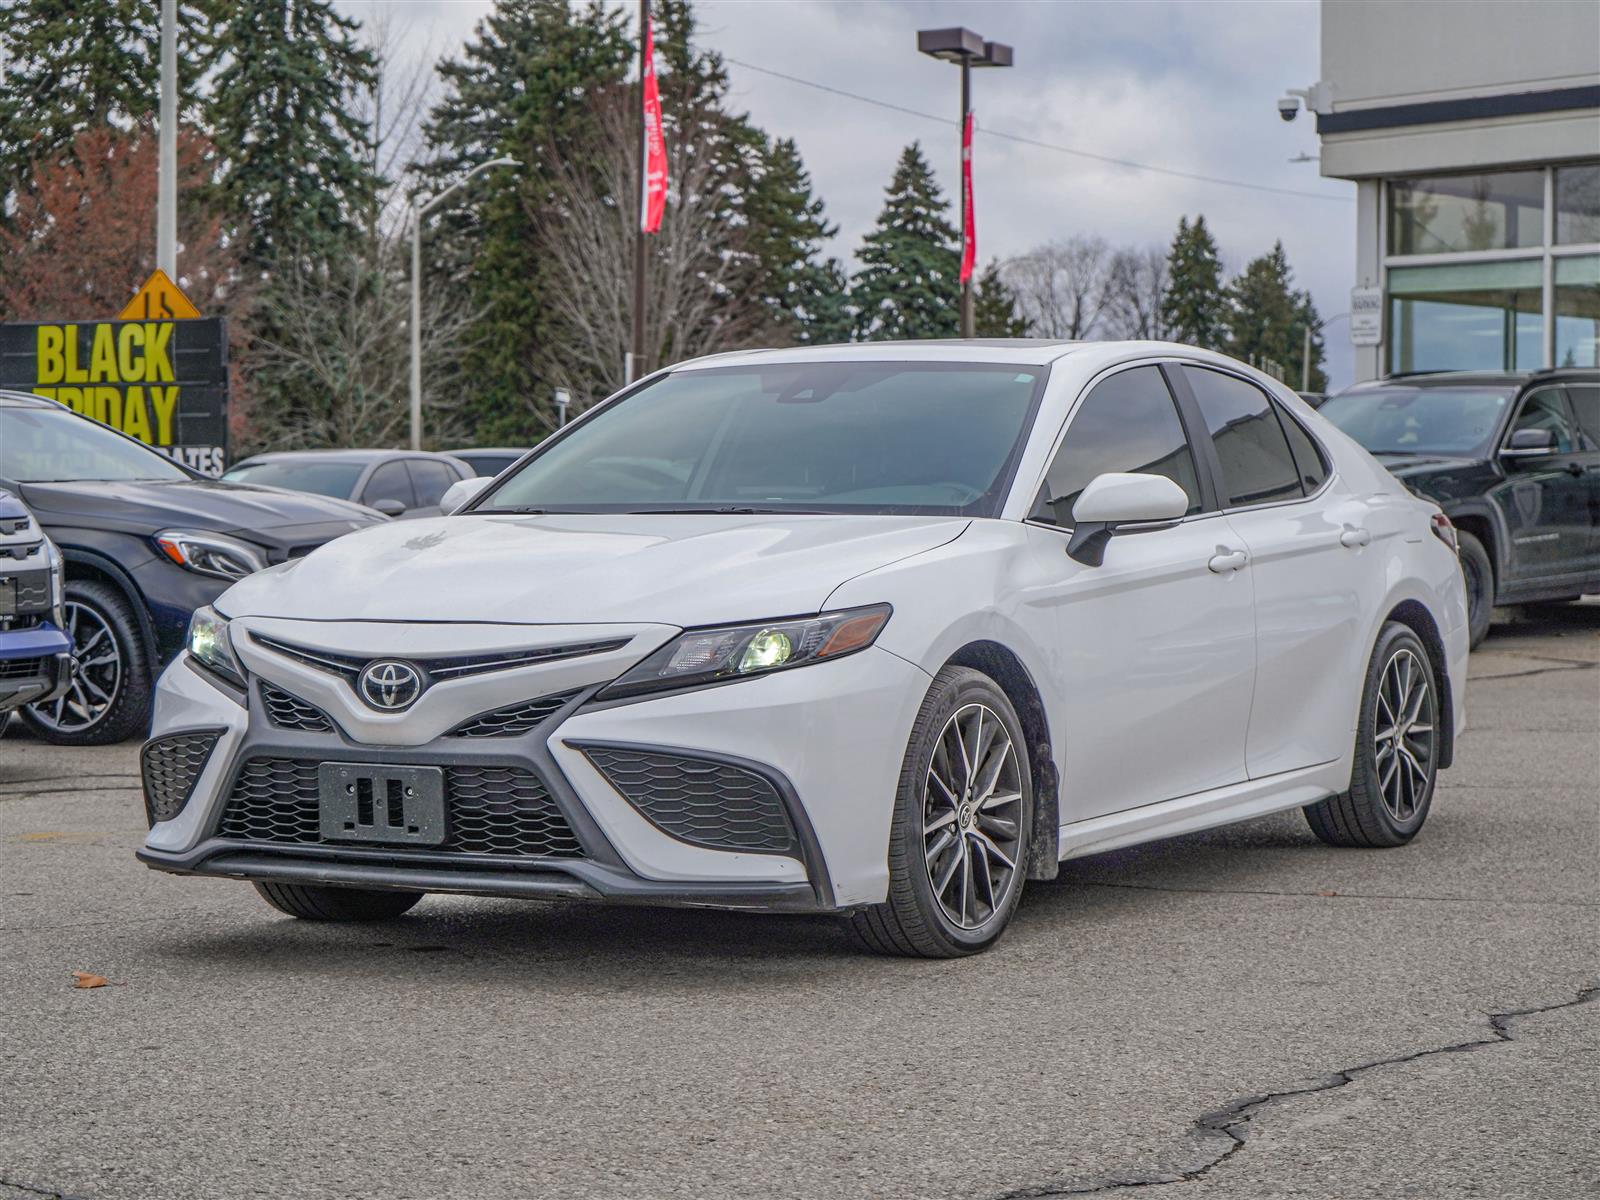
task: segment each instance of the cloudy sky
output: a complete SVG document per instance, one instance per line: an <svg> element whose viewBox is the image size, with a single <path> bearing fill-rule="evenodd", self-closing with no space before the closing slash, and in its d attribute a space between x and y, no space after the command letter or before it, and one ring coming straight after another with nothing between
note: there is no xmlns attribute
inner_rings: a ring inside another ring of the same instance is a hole
<svg viewBox="0 0 1600 1200"><path fill-rule="evenodd" d="M962 24L1016 48L1013 70L974 73L974 106L978 112L975 182L980 257L1004 256L1071 234L1098 234L1115 243L1167 243L1181 214L1205 213L1232 271L1282 238L1299 283L1310 288L1325 318L1347 311L1354 252L1354 186L1318 178L1316 164L1287 161L1317 148L1311 121L1280 122L1274 103L1287 87L1305 87L1319 76L1318 4L1309 0L700 0L701 40L728 58L734 98L767 132L794 137L839 233L833 252L848 258L876 216L895 158L907 141L921 139L952 197L958 170L958 70L915 53L916 30ZM337 0L340 8L368 23L382 12L399 44L399 56L421 61L457 54L491 4L484 0ZM985 135L984 129L1184 173L1241 181L1277 191L1230 186L1128 167ZM1328 334L1330 369L1336 386L1351 379L1345 321ZM795 83L766 72L775 72L946 119L945 124Z"/></svg>

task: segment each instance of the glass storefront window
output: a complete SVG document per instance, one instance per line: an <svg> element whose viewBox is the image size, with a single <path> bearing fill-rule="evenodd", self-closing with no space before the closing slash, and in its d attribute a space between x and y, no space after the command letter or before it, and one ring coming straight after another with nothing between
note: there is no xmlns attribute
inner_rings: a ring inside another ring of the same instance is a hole
<svg viewBox="0 0 1600 1200"><path fill-rule="evenodd" d="M1555 203L1555 240L1557 244L1583 244L1600 242L1600 164L1556 168L1554 185Z"/></svg>
<svg viewBox="0 0 1600 1200"><path fill-rule="evenodd" d="M1544 172L1535 170L1393 180L1390 186L1390 226L1389 249L1390 254L1425 254L1533 247L1543 245Z"/></svg>
<svg viewBox="0 0 1600 1200"><path fill-rule="evenodd" d="M1534 369L1542 365L1542 262L1538 260L1513 261L1396 268L1389 270L1391 373L1408 373L1420 371Z"/></svg>
<svg viewBox="0 0 1600 1200"><path fill-rule="evenodd" d="M1600 255L1583 255L1555 259L1555 366L1600 367Z"/></svg>

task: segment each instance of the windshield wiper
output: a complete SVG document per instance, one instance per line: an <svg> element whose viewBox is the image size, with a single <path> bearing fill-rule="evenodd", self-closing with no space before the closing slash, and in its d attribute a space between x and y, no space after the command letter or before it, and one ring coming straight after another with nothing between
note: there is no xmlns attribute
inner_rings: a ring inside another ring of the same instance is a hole
<svg viewBox="0 0 1600 1200"><path fill-rule="evenodd" d="M493 506L469 510L472 515L500 515L504 514L517 515L549 515L550 510L533 506Z"/></svg>
<svg viewBox="0 0 1600 1200"><path fill-rule="evenodd" d="M813 510L785 509L730 505L726 506L715 506L643 509L639 510L629 510L628 515L677 515L690 514L745 515L774 514L781 515L819 515Z"/></svg>

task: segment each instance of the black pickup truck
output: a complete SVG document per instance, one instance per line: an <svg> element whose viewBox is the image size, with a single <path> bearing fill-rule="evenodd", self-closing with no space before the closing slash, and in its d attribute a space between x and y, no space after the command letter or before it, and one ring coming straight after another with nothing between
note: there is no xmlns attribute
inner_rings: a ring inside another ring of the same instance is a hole
<svg viewBox="0 0 1600 1200"><path fill-rule="evenodd" d="M1527 373L1441 373L1360 384L1325 401L1318 411L1369 450L1414 492L1438 503L1458 528L1474 646L1486 635L1493 606L1568 601L1600 591L1600 370L1569 368Z"/></svg>

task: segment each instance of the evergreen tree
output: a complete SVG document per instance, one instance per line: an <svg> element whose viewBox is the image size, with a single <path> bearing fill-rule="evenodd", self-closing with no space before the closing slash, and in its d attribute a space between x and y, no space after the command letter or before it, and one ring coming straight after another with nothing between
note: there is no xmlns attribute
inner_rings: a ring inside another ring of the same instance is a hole
<svg viewBox="0 0 1600 1200"><path fill-rule="evenodd" d="M913 339L957 336L959 329L959 257L957 233L947 219L948 204L941 193L918 143L914 142L903 150L886 193L886 202L874 229L867 234L857 257L862 264L853 281L851 299L856 311L856 335L861 340Z"/></svg>
<svg viewBox="0 0 1600 1200"><path fill-rule="evenodd" d="M976 336L988 338L1016 338L1031 336L1031 323L1020 313L1016 295L1002 279L998 260L992 260L979 277L974 296L974 331Z"/></svg>
<svg viewBox="0 0 1600 1200"><path fill-rule="evenodd" d="M1321 367L1322 351L1320 321L1310 295L1293 290L1292 274L1280 241L1267 253L1250 262L1228 288L1228 352L1243 361L1275 364L1283 369L1286 380L1298 388L1300 382L1306 328L1313 330L1310 382L1312 390L1324 390L1327 380Z"/></svg>
<svg viewBox="0 0 1600 1200"><path fill-rule="evenodd" d="M824 244L838 229L825 219L823 201L813 195L811 181L792 139L785 138L762 146L759 173L746 197L746 212L749 222L748 250L754 257L757 277L753 295L767 310L773 331L766 340L779 345L812 342L835 315L843 294L838 266L819 258Z"/></svg>
<svg viewBox="0 0 1600 1200"><path fill-rule="evenodd" d="M1161 306L1161 321L1170 339L1202 348L1219 349L1224 345L1228 307L1223 284L1221 263L1216 243L1200 214L1192 224L1182 216L1168 255L1168 280Z"/></svg>

